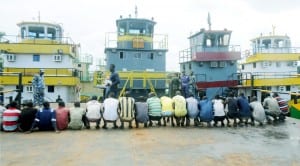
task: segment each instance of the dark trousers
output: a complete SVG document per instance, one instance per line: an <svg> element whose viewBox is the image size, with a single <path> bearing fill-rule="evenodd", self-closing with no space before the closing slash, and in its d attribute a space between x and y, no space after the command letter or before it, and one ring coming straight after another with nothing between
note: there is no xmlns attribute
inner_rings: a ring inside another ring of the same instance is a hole
<svg viewBox="0 0 300 166"><path fill-rule="evenodd" d="M214 126L218 126L217 125L220 120L222 126L224 126L224 121L226 116L215 116L214 119Z"/></svg>
<svg viewBox="0 0 300 166"><path fill-rule="evenodd" d="M113 121L103 119L104 124L103 127L105 130L107 127L107 123L113 123L114 128L118 128L117 124L117 120Z"/></svg>
<svg viewBox="0 0 300 166"><path fill-rule="evenodd" d="M100 128L99 127L101 121L101 118L100 118L96 120L92 120L92 121L87 118L86 115L84 115L82 116L82 120L83 122L85 127L89 129L90 127L90 122L96 122L96 128Z"/></svg>
<svg viewBox="0 0 300 166"><path fill-rule="evenodd" d="M267 110L265 110L265 113L267 121L270 122L271 121L270 116L274 119L272 120L275 120L276 121L278 116L277 115L277 114L271 111Z"/></svg>
<svg viewBox="0 0 300 166"><path fill-rule="evenodd" d="M186 118L186 126L190 126L190 118L187 113ZM199 119L197 118L193 118L194 120L194 126L197 126L199 123Z"/></svg>
<svg viewBox="0 0 300 166"><path fill-rule="evenodd" d="M160 127L161 123L161 118L163 117L159 116L150 116L149 114L149 126L152 126L153 122L152 124L152 121L158 121L158 124Z"/></svg>
<svg viewBox="0 0 300 166"><path fill-rule="evenodd" d="M174 116L176 121L176 125L178 126L182 125L180 126L184 126L186 116L185 118L185 116L181 117L178 117Z"/></svg>
<svg viewBox="0 0 300 166"><path fill-rule="evenodd" d="M132 128L132 120L120 120L121 122L121 128L124 128L124 122L128 122L129 124L129 128Z"/></svg>

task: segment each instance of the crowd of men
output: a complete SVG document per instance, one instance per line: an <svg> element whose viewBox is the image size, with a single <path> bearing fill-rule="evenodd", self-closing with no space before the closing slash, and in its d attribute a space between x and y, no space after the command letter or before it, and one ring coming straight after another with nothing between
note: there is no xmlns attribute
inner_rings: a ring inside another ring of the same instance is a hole
<svg viewBox="0 0 300 166"><path fill-rule="evenodd" d="M138 128L140 123L144 124L144 127L153 126L155 121L157 126L167 126L169 122L171 126L190 126L192 119L195 126L220 126L224 127L226 121L229 128L233 120L233 127L248 125L256 125L254 124L265 125L266 123L276 123L285 119L289 112L288 106L286 101L279 97L277 93L267 95L263 102L258 101L254 95L249 102L242 92L237 97L231 92L225 99L217 95L211 100L204 96L201 100L197 100L191 92L187 97L182 96L180 91L176 91L175 96L171 97L165 96L158 97L154 92L149 93L148 97L141 97L134 99L129 91L122 97L116 98L115 93L111 91L103 102L99 102L97 96L93 96L90 101L87 102L83 108L79 102L75 102L73 107L67 108L63 101L58 101L58 108L51 108L49 102L44 101L43 106L38 109L30 102L26 103L24 107L20 110L16 102L11 102L7 107L0 106L1 129L5 131L20 131L28 133L39 130L42 131L54 131L58 132L62 130L69 129L79 130L85 128L90 129L90 123L95 123L95 128L99 130L101 122L103 130L109 128L108 123L112 124L114 129L125 127L125 123L128 123L128 128L133 128L133 122L135 122L135 127Z"/></svg>

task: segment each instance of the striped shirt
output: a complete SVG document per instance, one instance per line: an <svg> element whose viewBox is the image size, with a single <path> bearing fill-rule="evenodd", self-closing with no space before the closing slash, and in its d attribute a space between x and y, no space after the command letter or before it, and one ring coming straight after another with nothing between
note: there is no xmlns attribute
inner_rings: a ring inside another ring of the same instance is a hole
<svg viewBox="0 0 300 166"><path fill-rule="evenodd" d="M18 120L21 113L21 111L15 108L10 108L6 110L3 113L3 127L4 131L15 131L17 128L18 124Z"/></svg>
<svg viewBox="0 0 300 166"><path fill-rule="evenodd" d="M134 112L135 110L134 105L135 101L134 98L130 97L121 97L119 98L119 102L120 116L121 120L130 121L134 119Z"/></svg>
<svg viewBox="0 0 300 166"><path fill-rule="evenodd" d="M0 105L0 124L2 124L3 114L3 112L7 109L5 107Z"/></svg>
<svg viewBox="0 0 300 166"><path fill-rule="evenodd" d="M155 97L148 98L147 101L149 113L150 116L154 116L161 117L162 108L161 105L160 99L158 97L154 96Z"/></svg>
<svg viewBox="0 0 300 166"><path fill-rule="evenodd" d="M289 109L287 101L279 97L275 97L275 98L277 101L280 109L283 114L288 114L289 113Z"/></svg>

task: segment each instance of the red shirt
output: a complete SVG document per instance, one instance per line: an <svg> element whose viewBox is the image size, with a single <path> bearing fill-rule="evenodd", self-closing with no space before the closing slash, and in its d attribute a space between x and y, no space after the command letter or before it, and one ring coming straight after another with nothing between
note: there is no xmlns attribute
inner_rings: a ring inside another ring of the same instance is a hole
<svg viewBox="0 0 300 166"><path fill-rule="evenodd" d="M69 113L69 109L65 107L58 107L56 110L56 122L57 128L58 130L62 130L66 129L68 125Z"/></svg>

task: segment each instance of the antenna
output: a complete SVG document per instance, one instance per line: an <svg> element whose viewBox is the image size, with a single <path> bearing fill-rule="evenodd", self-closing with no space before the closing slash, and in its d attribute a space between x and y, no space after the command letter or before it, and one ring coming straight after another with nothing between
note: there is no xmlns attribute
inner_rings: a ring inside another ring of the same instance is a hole
<svg viewBox="0 0 300 166"><path fill-rule="evenodd" d="M211 30L211 22L210 13L208 11L208 15L207 20L209 26L209 30Z"/></svg>
<svg viewBox="0 0 300 166"><path fill-rule="evenodd" d="M272 25L272 31L273 37L275 35L275 31L276 27L275 25Z"/></svg>
<svg viewBox="0 0 300 166"><path fill-rule="evenodd" d="M138 17L138 13L137 6L135 6L135 17L137 18Z"/></svg>
<svg viewBox="0 0 300 166"><path fill-rule="evenodd" d="M38 22L40 22L40 11L38 11Z"/></svg>

